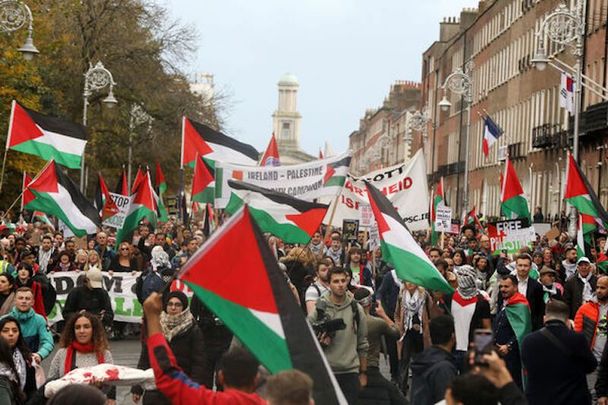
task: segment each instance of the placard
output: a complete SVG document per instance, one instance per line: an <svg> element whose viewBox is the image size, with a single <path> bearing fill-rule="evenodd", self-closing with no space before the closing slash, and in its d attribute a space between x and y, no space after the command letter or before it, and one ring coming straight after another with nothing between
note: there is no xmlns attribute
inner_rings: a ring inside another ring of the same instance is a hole
<svg viewBox="0 0 608 405"><path fill-rule="evenodd" d="M133 196L128 197L123 195L114 193L110 193L112 198L119 210L119 212L113 216L109 217L102 222L102 225L112 227L118 229L122 228L127 215L129 211L130 206Z"/></svg>
<svg viewBox="0 0 608 405"><path fill-rule="evenodd" d="M452 229L452 208L446 206L442 204L439 204L436 209L435 226L435 231L440 232L450 232Z"/></svg>

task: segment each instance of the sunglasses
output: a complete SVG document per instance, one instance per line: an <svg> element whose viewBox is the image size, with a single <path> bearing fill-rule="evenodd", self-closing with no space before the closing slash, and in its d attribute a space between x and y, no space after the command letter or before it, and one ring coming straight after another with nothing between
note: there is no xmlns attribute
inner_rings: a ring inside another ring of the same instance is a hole
<svg viewBox="0 0 608 405"><path fill-rule="evenodd" d="M130 249L128 247L124 247L119 249L122 251L127 251Z"/></svg>

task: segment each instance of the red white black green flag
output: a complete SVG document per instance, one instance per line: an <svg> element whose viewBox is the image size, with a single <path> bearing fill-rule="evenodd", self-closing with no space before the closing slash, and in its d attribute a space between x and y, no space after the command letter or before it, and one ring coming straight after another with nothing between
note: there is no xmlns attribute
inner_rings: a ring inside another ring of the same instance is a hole
<svg viewBox="0 0 608 405"><path fill-rule="evenodd" d="M312 329L305 318L263 236L246 206L227 221L184 266L179 276L193 291L195 295L229 327L235 335L266 368L272 373L290 369L298 369L309 375L314 381L314 399L317 404L347 404L333 375ZM238 250L241 254L229 254Z"/></svg>

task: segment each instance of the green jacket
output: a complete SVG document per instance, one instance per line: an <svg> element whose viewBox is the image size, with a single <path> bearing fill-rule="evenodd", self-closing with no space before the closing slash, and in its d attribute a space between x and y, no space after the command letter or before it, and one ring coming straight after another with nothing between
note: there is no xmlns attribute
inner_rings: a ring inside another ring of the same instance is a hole
<svg viewBox="0 0 608 405"><path fill-rule="evenodd" d="M47 326L45 318L38 314L32 309L25 313L20 311L14 306L7 315L16 318L19 322L22 334L27 345L33 353L38 353L42 359L46 358L52 352L54 345L53 337Z"/></svg>
<svg viewBox="0 0 608 405"><path fill-rule="evenodd" d="M324 348L324 352L333 372L337 374L354 373L359 373L359 357L366 357L369 347L367 337L367 325L365 312L359 304L356 304L359 319L357 327L355 324L355 318L351 304L353 298L347 294L345 301L339 305L333 304L329 299L329 293L325 293L318 301L314 311L310 314L309 319L312 323L317 322L319 315L319 307L323 310L327 319L335 319L342 318L347 328L337 331L328 347Z"/></svg>

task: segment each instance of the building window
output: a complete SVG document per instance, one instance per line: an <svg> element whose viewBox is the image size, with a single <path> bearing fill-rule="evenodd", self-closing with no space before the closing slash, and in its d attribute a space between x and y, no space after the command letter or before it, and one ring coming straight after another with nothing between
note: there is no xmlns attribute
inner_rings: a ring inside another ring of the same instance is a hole
<svg viewBox="0 0 608 405"><path fill-rule="evenodd" d="M282 123L281 136L283 139L287 139L291 138L291 133L290 128L291 126L289 122L284 122Z"/></svg>

